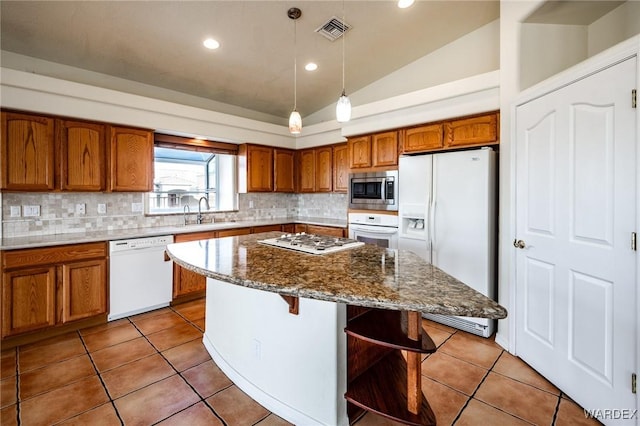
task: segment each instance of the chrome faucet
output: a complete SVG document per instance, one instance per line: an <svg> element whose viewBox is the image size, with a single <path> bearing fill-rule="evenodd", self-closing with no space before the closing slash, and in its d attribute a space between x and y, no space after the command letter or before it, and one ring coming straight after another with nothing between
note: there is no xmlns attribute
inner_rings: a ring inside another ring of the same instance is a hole
<svg viewBox="0 0 640 426"><path fill-rule="evenodd" d="M203 196L203 197L200 198L198 204L198 208L197 223L200 224L202 223L202 218L203 220L201 209L201 204L202 200L204 200L206 205L206 210L209 210L210 207L207 198Z"/></svg>
<svg viewBox="0 0 640 426"><path fill-rule="evenodd" d="M183 209L184 222L184 226L188 225L187 224L187 213L190 213L190 206L187 204L186 204Z"/></svg>

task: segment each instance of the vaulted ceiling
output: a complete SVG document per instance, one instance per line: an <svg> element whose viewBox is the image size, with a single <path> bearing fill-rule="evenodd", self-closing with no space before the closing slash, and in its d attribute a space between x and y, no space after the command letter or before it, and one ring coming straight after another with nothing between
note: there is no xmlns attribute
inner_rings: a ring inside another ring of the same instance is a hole
<svg viewBox="0 0 640 426"><path fill-rule="evenodd" d="M314 31L331 18L344 16L352 28L344 37L346 64L346 91L352 93L499 17L499 1L418 1L408 9L397 8L396 1L180 1L17 1L3 0L0 4L2 50L208 99L263 113L278 119L285 119L293 108L294 85L294 52L297 51L297 106L303 117L336 102L342 88L342 39L332 42ZM294 23L286 14L290 7L299 7L303 15L295 22L296 41L294 49ZM218 50L208 50L201 44L206 37L214 37L222 44ZM311 72L303 70L307 62L317 62L318 70Z"/></svg>

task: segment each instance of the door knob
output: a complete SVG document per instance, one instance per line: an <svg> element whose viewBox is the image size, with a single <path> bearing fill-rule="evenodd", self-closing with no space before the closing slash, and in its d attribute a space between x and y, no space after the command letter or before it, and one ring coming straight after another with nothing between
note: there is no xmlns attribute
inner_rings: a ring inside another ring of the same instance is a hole
<svg viewBox="0 0 640 426"><path fill-rule="evenodd" d="M514 239L513 244L513 246L520 249L524 249L525 247L526 246L524 241L522 240L518 240Z"/></svg>

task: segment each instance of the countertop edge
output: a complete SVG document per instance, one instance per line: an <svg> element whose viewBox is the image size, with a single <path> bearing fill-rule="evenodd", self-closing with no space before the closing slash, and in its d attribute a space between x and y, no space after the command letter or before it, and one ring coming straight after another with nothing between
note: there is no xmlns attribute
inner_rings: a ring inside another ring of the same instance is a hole
<svg viewBox="0 0 640 426"><path fill-rule="evenodd" d="M165 253L178 265L186 269L204 276L226 282L230 284L278 294L284 296L292 296L339 303L343 303L358 306L394 310L411 311L452 316L472 316L477 317L478 311L471 315L444 304L431 305L388 302L370 298L356 298L324 293L296 287L282 287L277 285L240 279L232 276L201 268L194 265L172 253L169 245ZM503 319L507 317L507 310L494 301L495 308L488 308L482 311L482 317L490 319Z"/></svg>
<svg viewBox="0 0 640 426"><path fill-rule="evenodd" d="M258 226L279 225L294 223L342 228L348 228L347 220L332 218L304 217L292 217L290 218L260 219L231 222L218 222L203 224L192 224L184 226L171 226L149 227L115 230L55 234L13 237L0 239L0 251L5 250L51 247L72 244L77 244L106 241L169 235L174 235Z"/></svg>

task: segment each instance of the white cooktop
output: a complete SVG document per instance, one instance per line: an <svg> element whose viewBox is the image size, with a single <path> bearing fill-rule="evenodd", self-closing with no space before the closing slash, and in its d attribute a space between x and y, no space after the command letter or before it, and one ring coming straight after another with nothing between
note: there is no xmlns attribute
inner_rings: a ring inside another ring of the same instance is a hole
<svg viewBox="0 0 640 426"><path fill-rule="evenodd" d="M362 245L365 243L355 240L346 238L300 233L298 234L285 234L280 237L276 238L267 239L259 241L260 243L280 248L288 249L316 255L321 255L354 248Z"/></svg>

